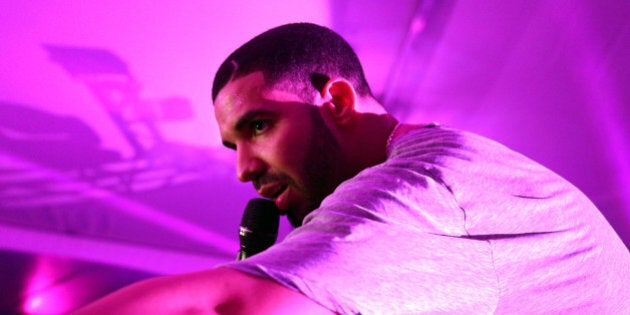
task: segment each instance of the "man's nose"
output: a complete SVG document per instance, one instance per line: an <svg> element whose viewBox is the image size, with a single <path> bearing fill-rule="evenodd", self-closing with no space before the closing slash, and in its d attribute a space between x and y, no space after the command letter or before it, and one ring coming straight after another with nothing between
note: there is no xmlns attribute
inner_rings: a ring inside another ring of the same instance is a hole
<svg viewBox="0 0 630 315"><path fill-rule="evenodd" d="M237 151L237 167L236 165L238 179L243 182L246 182L254 180L259 177L264 173L265 169L265 163L255 154L248 148L239 148Z"/></svg>

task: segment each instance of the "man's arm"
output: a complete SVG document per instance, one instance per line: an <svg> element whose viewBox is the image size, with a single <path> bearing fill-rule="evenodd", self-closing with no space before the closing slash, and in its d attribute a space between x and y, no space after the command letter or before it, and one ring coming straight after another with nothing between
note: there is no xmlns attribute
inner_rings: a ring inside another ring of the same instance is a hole
<svg viewBox="0 0 630 315"><path fill-rule="evenodd" d="M331 314L331 312L299 293L282 286L274 281L253 276L228 268L218 268L210 270L180 275L160 277L142 281L117 291L77 311L72 315L99 314L253 314Z"/></svg>

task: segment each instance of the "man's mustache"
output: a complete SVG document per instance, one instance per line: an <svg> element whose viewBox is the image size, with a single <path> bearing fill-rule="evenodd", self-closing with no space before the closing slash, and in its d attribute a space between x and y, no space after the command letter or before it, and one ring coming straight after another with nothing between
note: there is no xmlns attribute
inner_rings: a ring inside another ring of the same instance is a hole
<svg viewBox="0 0 630 315"><path fill-rule="evenodd" d="M276 183L278 182L290 185L294 185L295 184L293 180L288 176L283 174L273 173L265 173L265 174L253 180L253 184L254 188L258 191L263 185L270 183Z"/></svg>

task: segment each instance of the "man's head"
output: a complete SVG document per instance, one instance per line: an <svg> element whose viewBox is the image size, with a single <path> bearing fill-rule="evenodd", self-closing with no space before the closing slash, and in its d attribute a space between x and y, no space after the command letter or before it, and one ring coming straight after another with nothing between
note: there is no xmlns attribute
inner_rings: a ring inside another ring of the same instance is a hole
<svg viewBox="0 0 630 315"><path fill-rule="evenodd" d="M384 143L387 136L370 137L375 126L384 126L382 120L357 111L359 103L367 104L370 109L383 108L375 105L356 54L341 37L326 28L310 24L290 24L267 31L243 45L228 57L219 69L214 81L213 96L216 117L224 145L237 151L237 175L241 181L252 181L259 194L274 200L283 213L287 215L294 226L300 225L304 217L321 203L339 184L380 159L384 159L384 149L377 149L375 155L369 152L375 138Z"/></svg>
<svg viewBox="0 0 630 315"><path fill-rule="evenodd" d="M298 95L306 101L311 101L312 94L320 91L325 83L331 78L342 77L349 81L354 87L359 96L371 96L371 92L358 57L348 43L340 36L328 28L308 23L295 23L280 26L269 30L253 38L234 51L220 66L214 78L212 93L213 102L228 82L257 71L262 71L266 83Z"/></svg>

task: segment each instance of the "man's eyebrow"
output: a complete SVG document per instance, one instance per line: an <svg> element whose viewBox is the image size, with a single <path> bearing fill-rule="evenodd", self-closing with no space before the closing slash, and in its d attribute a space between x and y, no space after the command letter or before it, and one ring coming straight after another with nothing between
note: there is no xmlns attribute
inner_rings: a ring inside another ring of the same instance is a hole
<svg viewBox="0 0 630 315"><path fill-rule="evenodd" d="M236 123L234 129L236 131L240 131L244 129L250 121L251 122L255 118L259 116L268 116L274 113L273 112L273 111L265 109L256 109L258 110L253 110L249 111L240 117Z"/></svg>

